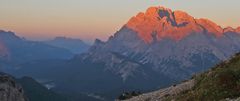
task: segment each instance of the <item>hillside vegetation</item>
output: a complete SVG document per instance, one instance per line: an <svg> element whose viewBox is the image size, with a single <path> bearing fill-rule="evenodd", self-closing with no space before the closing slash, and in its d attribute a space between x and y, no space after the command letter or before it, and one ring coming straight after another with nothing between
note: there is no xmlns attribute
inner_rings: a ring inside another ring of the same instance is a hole
<svg viewBox="0 0 240 101"><path fill-rule="evenodd" d="M226 101L239 101L240 99L240 53L238 53L228 60L222 62L218 64L217 65L206 72L198 74L194 76L193 76L191 80L188 80L176 85L174 85L170 87L147 93L138 96L132 97L127 97L131 99L125 99L123 100L130 101Z"/></svg>
<svg viewBox="0 0 240 101"><path fill-rule="evenodd" d="M192 78L196 81L195 85L191 90L185 91L180 94L176 96L170 96L165 100L170 100L174 99L178 101L193 101L193 99L196 101L216 101L225 99L229 98L230 99L238 98L240 95L240 53L238 53L229 60L227 61L225 61L219 64L207 72L195 76Z"/></svg>

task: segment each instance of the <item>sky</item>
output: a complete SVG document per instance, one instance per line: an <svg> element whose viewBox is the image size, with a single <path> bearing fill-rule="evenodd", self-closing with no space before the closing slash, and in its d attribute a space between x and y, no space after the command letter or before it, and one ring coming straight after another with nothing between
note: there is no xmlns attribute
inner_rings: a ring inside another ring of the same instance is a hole
<svg viewBox="0 0 240 101"><path fill-rule="evenodd" d="M240 0L0 0L0 29L8 31L12 31L17 33L17 35L33 40L44 40L52 38L56 36L64 36L74 38L79 38L89 42L93 41L97 38L105 40L111 35L112 35L122 27L131 17L136 15L139 12L144 12L148 8L152 6L163 6L169 8L173 10L182 10L197 18L207 18L215 22L219 25L223 27L231 26L235 28L235 27L240 26Z"/></svg>

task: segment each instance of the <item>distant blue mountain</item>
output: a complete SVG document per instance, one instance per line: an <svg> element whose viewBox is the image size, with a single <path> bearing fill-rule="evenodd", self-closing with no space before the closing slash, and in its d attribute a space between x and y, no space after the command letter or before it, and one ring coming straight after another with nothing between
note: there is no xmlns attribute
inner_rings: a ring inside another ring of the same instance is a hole
<svg viewBox="0 0 240 101"><path fill-rule="evenodd" d="M86 44L86 43L79 39L68 38L64 37L56 37L55 39L47 41L45 41L46 44L57 47L62 48L69 50L73 53L75 54L79 54L87 51L90 46L91 45Z"/></svg>
<svg viewBox="0 0 240 101"><path fill-rule="evenodd" d="M67 50L67 49L51 46L41 42L31 41L25 39L17 36L12 32L8 32L1 30L0 33L0 59L4 61L4 62L8 62L12 64L14 64L26 62L34 60L49 59L68 59L72 57L73 57L73 53Z"/></svg>

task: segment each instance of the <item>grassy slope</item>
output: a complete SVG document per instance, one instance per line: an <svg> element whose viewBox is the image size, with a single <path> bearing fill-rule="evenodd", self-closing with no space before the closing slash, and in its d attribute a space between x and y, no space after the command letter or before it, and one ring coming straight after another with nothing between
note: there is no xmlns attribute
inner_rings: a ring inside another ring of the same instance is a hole
<svg viewBox="0 0 240 101"><path fill-rule="evenodd" d="M216 101L227 98L235 98L240 96L240 53L238 54L236 54L231 60L222 62L215 67L210 70L209 71L193 77L196 81L194 88L188 91L183 92L179 95L171 97L168 97L167 100L175 99L177 101Z"/></svg>

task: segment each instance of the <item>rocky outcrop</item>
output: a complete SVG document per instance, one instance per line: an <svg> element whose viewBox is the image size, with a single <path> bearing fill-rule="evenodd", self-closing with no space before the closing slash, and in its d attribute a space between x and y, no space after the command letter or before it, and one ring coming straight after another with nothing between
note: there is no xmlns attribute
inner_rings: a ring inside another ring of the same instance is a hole
<svg viewBox="0 0 240 101"><path fill-rule="evenodd" d="M16 83L14 79L8 75L4 74L5 73L0 73L0 101L27 101L24 95L24 93L22 87L17 84Z"/></svg>

